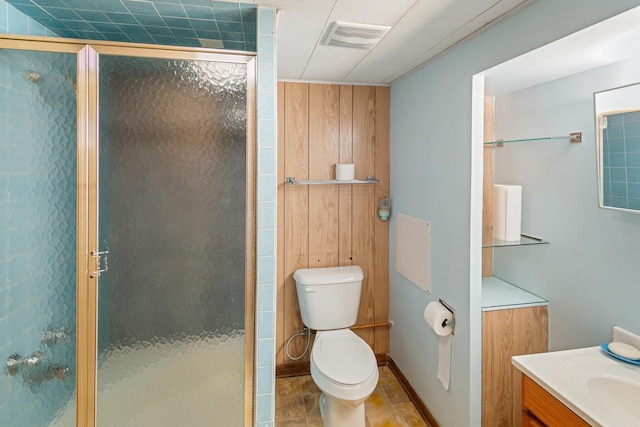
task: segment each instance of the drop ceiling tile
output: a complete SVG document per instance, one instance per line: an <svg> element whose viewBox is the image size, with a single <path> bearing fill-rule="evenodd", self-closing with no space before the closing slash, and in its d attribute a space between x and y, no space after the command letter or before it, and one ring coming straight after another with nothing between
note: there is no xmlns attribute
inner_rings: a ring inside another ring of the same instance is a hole
<svg viewBox="0 0 640 427"><path fill-rule="evenodd" d="M321 45L316 48L305 69L302 78L306 80L316 80L343 81L345 78L353 69L369 52L365 50Z"/></svg>
<svg viewBox="0 0 640 427"><path fill-rule="evenodd" d="M344 80L347 82L371 84L381 84L379 83L388 84L393 81L388 77L395 74L399 71L400 67L393 65L388 65L367 69L368 70L361 69L355 70L348 74Z"/></svg>
<svg viewBox="0 0 640 427"><path fill-rule="evenodd" d="M469 21L480 15L501 1L499 0L421 0L410 10L410 16L427 18L448 19Z"/></svg>
<svg viewBox="0 0 640 427"><path fill-rule="evenodd" d="M428 49L436 45L443 39L448 37L466 24L466 21L435 19L425 19L421 18L405 17L387 35L379 44L378 46L410 47Z"/></svg>
<svg viewBox="0 0 640 427"><path fill-rule="evenodd" d="M371 67L379 67L387 65L392 65L397 68L406 64L414 60L418 57L424 54L427 50L422 48L406 47L399 47L390 45L387 47L377 47L370 52L361 62L357 64L356 69ZM389 62L388 58L393 55L394 60Z"/></svg>
<svg viewBox="0 0 640 427"><path fill-rule="evenodd" d="M475 21L471 21L461 27L453 33L448 37L442 40L442 42L435 47L438 48L442 48L447 49L454 46L456 44L486 25L486 23L482 22Z"/></svg>
<svg viewBox="0 0 640 427"><path fill-rule="evenodd" d="M412 48L396 48L393 52L394 61L388 61L390 53L388 49L379 50L376 48L366 57L359 63L355 67L346 77L346 81L357 82L372 82L390 83L389 76L393 75L403 68L406 64L425 53L424 49Z"/></svg>
<svg viewBox="0 0 640 427"><path fill-rule="evenodd" d="M328 16L328 11L311 10L307 9L293 12L286 10L281 10L278 22L278 77L290 79L301 78L304 69L315 48L318 39L321 35Z"/></svg>
<svg viewBox="0 0 640 427"><path fill-rule="evenodd" d="M336 0L269 0L265 1L257 0L257 2L264 6L271 7L281 10L305 9L309 9L330 11L333 7Z"/></svg>
<svg viewBox="0 0 640 427"><path fill-rule="evenodd" d="M532 2L530 0L502 0L491 8L479 16L476 20L487 23L492 21L500 17L506 13L511 11L515 8L518 8Z"/></svg>
<svg viewBox="0 0 640 427"><path fill-rule="evenodd" d="M408 12L418 0L337 0L330 17L330 22L337 20L349 21L353 22L382 25L393 25Z"/></svg>

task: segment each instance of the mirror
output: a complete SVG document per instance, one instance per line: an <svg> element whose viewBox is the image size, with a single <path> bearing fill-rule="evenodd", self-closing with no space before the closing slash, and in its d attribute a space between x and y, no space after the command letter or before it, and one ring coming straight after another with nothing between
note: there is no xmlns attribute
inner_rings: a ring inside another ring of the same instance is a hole
<svg viewBox="0 0 640 427"><path fill-rule="evenodd" d="M598 143L598 167L599 199L600 207L618 209L634 212L640 212L640 84L631 85L595 93L594 97Z"/></svg>

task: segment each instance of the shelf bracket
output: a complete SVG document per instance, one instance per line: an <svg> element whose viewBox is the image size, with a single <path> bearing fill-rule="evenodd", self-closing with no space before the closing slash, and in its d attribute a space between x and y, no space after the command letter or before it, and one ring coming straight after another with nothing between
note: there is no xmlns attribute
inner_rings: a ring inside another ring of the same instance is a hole
<svg viewBox="0 0 640 427"><path fill-rule="evenodd" d="M571 143L575 143L582 142L582 132L573 132L571 133L570 134L570 141Z"/></svg>

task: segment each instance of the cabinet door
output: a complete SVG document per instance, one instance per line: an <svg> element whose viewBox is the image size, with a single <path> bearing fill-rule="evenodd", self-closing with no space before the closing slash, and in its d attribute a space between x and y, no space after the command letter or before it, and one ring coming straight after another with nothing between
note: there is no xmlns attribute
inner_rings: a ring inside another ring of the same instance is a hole
<svg viewBox="0 0 640 427"><path fill-rule="evenodd" d="M483 422L484 427L512 427L521 425L521 373L511 364L511 357L517 355L544 352L548 351L548 310L546 306L490 311L483 313Z"/></svg>
<svg viewBox="0 0 640 427"><path fill-rule="evenodd" d="M522 422L521 426L524 427L547 427L542 423L538 420L530 415L529 416L529 412L523 411L522 416Z"/></svg>
<svg viewBox="0 0 640 427"><path fill-rule="evenodd" d="M522 373L522 405L523 411L531 412L537 418L548 427L590 427L587 423L562 403L532 380ZM523 426L527 425L523 421Z"/></svg>

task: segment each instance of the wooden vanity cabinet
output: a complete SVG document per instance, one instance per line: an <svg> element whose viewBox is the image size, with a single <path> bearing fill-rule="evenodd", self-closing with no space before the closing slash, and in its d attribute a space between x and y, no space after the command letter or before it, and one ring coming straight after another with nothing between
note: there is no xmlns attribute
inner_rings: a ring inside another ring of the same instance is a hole
<svg viewBox="0 0 640 427"><path fill-rule="evenodd" d="M488 311L483 311L483 318L482 333L483 337L482 388L482 427L516 427L521 425L521 373L511 363L511 356L544 352L548 351L548 305ZM536 426L536 424L523 424Z"/></svg>
<svg viewBox="0 0 640 427"><path fill-rule="evenodd" d="M522 427L589 427L589 424L577 415L566 406L532 380L526 374L521 374L522 378Z"/></svg>

